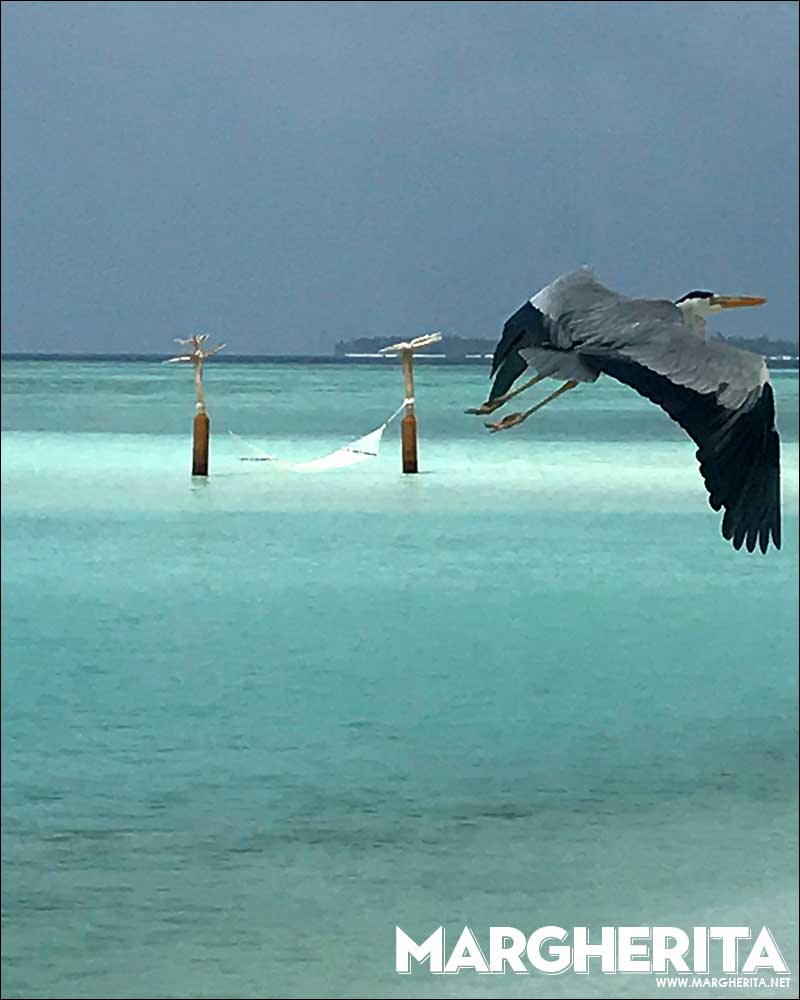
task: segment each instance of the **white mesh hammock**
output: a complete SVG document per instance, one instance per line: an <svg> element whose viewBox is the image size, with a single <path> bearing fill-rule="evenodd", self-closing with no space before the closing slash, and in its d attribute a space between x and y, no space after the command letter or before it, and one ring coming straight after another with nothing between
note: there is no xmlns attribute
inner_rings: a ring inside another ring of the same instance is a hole
<svg viewBox="0 0 800 1000"><path fill-rule="evenodd" d="M414 401L407 400L378 428L326 455L303 463L291 463L262 451L229 430L230 435L254 453L254 457L242 457L241 461L270 461L284 469L299 472L322 472L352 466L378 457L382 436L387 427L402 411L407 403Z"/></svg>

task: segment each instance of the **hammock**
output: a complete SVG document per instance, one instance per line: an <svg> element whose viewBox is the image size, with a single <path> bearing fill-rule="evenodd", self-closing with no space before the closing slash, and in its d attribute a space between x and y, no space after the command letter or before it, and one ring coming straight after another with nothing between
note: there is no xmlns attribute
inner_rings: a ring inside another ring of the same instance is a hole
<svg viewBox="0 0 800 1000"><path fill-rule="evenodd" d="M303 463L291 463L259 450L229 430L230 435L238 440L258 457L241 457L240 461L267 461L274 462L283 468L299 472L320 472L348 467L378 457L382 436L387 427L402 411L407 403L414 400L406 400L380 427L326 455Z"/></svg>

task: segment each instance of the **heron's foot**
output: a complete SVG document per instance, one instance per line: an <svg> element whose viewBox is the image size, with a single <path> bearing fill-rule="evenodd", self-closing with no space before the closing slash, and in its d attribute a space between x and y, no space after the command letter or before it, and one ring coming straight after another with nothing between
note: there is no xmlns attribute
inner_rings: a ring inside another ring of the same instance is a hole
<svg viewBox="0 0 800 1000"><path fill-rule="evenodd" d="M481 406L477 408L471 408L464 411L466 414L475 415L487 415L493 413L498 408L504 404L505 400L501 400L487 401L481 404Z"/></svg>
<svg viewBox="0 0 800 1000"><path fill-rule="evenodd" d="M488 423L485 425L493 434L513 427L523 422L528 417L526 413L517 412L506 416L494 423Z"/></svg>

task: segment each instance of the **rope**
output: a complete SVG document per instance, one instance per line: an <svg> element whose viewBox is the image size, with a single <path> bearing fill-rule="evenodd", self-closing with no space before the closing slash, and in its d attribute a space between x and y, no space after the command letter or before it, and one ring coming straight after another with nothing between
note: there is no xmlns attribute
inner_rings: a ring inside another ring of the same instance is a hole
<svg viewBox="0 0 800 1000"><path fill-rule="evenodd" d="M258 457L248 458L240 458L240 461L276 461L277 459L273 456L261 451L244 439L230 430L228 432L234 439L238 441L251 451Z"/></svg>
<svg viewBox="0 0 800 1000"><path fill-rule="evenodd" d="M385 428L402 413L405 407L410 401L407 398L392 414L385 422L382 426ZM413 398L412 400L410 402L413 402Z"/></svg>

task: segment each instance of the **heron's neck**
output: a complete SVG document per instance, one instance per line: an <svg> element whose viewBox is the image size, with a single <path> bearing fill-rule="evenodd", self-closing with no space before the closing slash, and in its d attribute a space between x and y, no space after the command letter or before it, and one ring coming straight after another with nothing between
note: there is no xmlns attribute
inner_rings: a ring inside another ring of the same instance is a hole
<svg viewBox="0 0 800 1000"><path fill-rule="evenodd" d="M689 302L677 304L682 311L684 324L694 333L700 337L705 338L707 330L707 326L705 316L706 309L703 304Z"/></svg>

